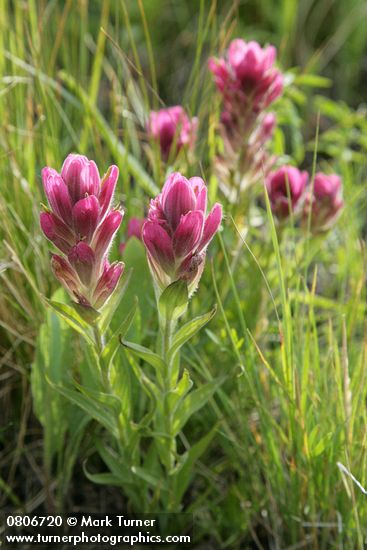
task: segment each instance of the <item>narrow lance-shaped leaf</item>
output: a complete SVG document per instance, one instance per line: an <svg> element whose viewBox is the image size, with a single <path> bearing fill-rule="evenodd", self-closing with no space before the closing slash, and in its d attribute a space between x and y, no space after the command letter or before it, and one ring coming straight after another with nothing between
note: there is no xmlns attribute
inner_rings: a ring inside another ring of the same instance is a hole
<svg viewBox="0 0 367 550"><path fill-rule="evenodd" d="M50 381L49 382L53 388L73 403L77 405L87 413L91 417L113 434L117 439L119 435L116 422L115 413L101 405L93 399L74 390L54 384Z"/></svg>
<svg viewBox="0 0 367 550"><path fill-rule="evenodd" d="M167 397L168 401L168 407L172 414L174 413L177 406L181 402L192 387L193 383L189 376L189 372L185 368L182 375L182 376L175 389L170 392Z"/></svg>
<svg viewBox="0 0 367 550"><path fill-rule="evenodd" d="M159 371L163 372L165 368L165 364L162 358L147 348L137 344L130 342L120 340L121 344L134 355L142 359Z"/></svg>
<svg viewBox="0 0 367 550"><path fill-rule="evenodd" d="M160 314L164 319L176 320L185 313L188 305L188 288L186 282L182 280L177 280L168 286L163 292L159 299L158 305Z"/></svg>
<svg viewBox="0 0 367 550"><path fill-rule="evenodd" d="M136 313L138 302L137 298L135 298L134 304L131 310L111 337L105 347L102 353L102 360L109 364L113 361L114 356L120 343L120 339L123 338L129 329Z"/></svg>
<svg viewBox="0 0 367 550"><path fill-rule="evenodd" d="M186 423L194 413L201 409L224 381L224 377L212 380L201 387L191 392L187 396L176 410L173 419L173 435L177 435L183 428Z"/></svg>
<svg viewBox="0 0 367 550"><path fill-rule="evenodd" d="M197 460L201 457L208 447L217 431L217 426L214 426L205 436L196 443L182 456L178 466L178 470L175 472L174 491L176 502L180 503L184 494L187 489L193 474L193 469Z"/></svg>
<svg viewBox="0 0 367 550"><path fill-rule="evenodd" d="M173 359L178 350L191 338L204 326L213 318L217 310L216 304L211 311L190 321L184 325L178 330L173 339L172 345L169 351L169 360Z"/></svg>
<svg viewBox="0 0 367 550"><path fill-rule="evenodd" d="M46 300L47 302L61 318L67 322L72 328L80 334L86 339L89 344L94 344L90 325L84 320L74 308L66 304L61 303L49 300Z"/></svg>

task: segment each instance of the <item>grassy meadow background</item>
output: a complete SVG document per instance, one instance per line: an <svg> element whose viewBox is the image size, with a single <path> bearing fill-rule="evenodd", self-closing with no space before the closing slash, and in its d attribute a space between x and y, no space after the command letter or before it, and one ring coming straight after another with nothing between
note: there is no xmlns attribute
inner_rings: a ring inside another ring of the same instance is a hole
<svg viewBox="0 0 367 550"><path fill-rule="evenodd" d="M48 362L60 378L82 360L77 336L62 330L45 306L43 296L50 297L59 287L49 268L50 245L40 233L38 215L44 198L40 174L44 165L59 169L68 152L80 152L95 160L103 173L112 162L119 166L118 196L127 212L113 252L115 259L130 216L143 216L149 199L164 182L165 170L143 136L148 110L180 103L201 122L195 159L181 159L178 167L186 176L202 175L209 185L210 202L222 201L225 215L222 231L211 245L202 282L190 305L190 315L199 315L218 303L216 318L184 349L183 360L197 386L224 374L223 386L190 423L187 433L196 440L215 427L213 441L199 462L182 506L197 517L195 548L363 548L367 535L367 498L340 467L340 463L367 487L367 369L366 348L367 82L367 3L363 0L261 0L257 1L163 0L2 0L0 12L0 412L0 509L33 513L91 509L110 513L129 509L122 490L95 484L85 476L85 463L98 470L92 424L83 432L68 432L62 407L49 386L49 411L43 410L34 388L43 381L32 379L32 369L40 357L40 340L50 338ZM286 91L275 107L279 125L271 147L277 156L311 172L323 168L343 176L345 208L335 227L326 236L304 238L291 224L278 236L272 219L262 204L236 212L222 197L212 170L219 103L207 66L208 56L222 53L231 39L238 37L274 44L287 81ZM149 348L157 312L143 259L132 252L124 261L135 269L126 301L139 294L140 308L134 336ZM137 408L142 399L135 385Z"/></svg>

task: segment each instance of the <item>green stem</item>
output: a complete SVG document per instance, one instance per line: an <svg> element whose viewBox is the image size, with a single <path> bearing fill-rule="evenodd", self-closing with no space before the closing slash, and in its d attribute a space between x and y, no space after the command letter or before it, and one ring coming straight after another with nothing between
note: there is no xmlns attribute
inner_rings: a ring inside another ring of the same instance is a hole
<svg viewBox="0 0 367 550"><path fill-rule="evenodd" d="M93 330L95 339L95 343L98 355L100 371L101 373L103 386L105 393L113 395L113 390L111 385L109 367L104 360L102 356L103 351L105 346L105 335L101 331L97 324L93 326ZM119 434L119 440L117 441L119 450L122 455L124 454L124 446L123 448L124 434L123 429L121 423L120 417L118 415L116 418L117 427Z"/></svg>
<svg viewBox="0 0 367 550"><path fill-rule="evenodd" d="M163 334L162 353L164 361L167 363L167 367L166 378L167 376L166 384L168 384L168 390L170 389L171 383L170 379L171 369L171 361L168 360L168 353L171 346L172 335L174 326L172 321L170 318L166 318L163 327Z"/></svg>
<svg viewBox="0 0 367 550"><path fill-rule="evenodd" d="M94 325L93 329L95 342L96 347L98 355L101 374L104 387L106 393L110 393L111 388L110 385L109 375L108 368L102 358L102 354L104 349L105 344L104 340L105 340L104 336L97 325Z"/></svg>
<svg viewBox="0 0 367 550"><path fill-rule="evenodd" d="M168 492L169 496L168 509L174 506L174 497L171 485L172 477L170 476L170 472L174 466L176 450L176 443L175 438L172 434L172 412L170 409L168 396L173 387L172 372L172 362L169 358L168 353L171 346L172 337L174 329L174 323L171 318L167 318L162 320L162 355L165 362L166 368L164 375L164 393L163 397L164 403L165 425L165 430L168 437L168 462L166 466L166 476Z"/></svg>

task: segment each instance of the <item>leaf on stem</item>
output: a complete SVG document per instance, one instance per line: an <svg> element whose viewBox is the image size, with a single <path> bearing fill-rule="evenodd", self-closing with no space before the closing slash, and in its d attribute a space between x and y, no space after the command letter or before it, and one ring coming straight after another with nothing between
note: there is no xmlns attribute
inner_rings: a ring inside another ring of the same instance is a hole
<svg viewBox="0 0 367 550"><path fill-rule="evenodd" d="M159 372L164 372L165 364L162 358L147 348L137 344L131 342L125 341L120 340L121 345L122 345L133 354L133 355L142 359L152 366Z"/></svg>
<svg viewBox="0 0 367 550"><path fill-rule="evenodd" d="M86 477L92 482L100 485L115 486L123 486L126 482L121 480L113 474L108 472L98 473L94 474L89 472L86 467L86 460L83 464L83 470Z"/></svg>
<svg viewBox="0 0 367 550"><path fill-rule="evenodd" d="M222 378L214 379L201 387L189 393L176 410L173 416L173 426L172 430L174 436L178 434L192 415L203 407L223 382L225 378L221 377Z"/></svg>
<svg viewBox="0 0 367 550"><path fill-rule="evenodd" d="M114 357L121 340L126 334L130 327L136 313L137 308L139 299L135 298L133 307L121 323L120 325L109 340L104 349L102 353L102 360L106 362L109 366L112 361Z"/></svg>
<svg viewBox="0 0 367 550"><path fill-rule="evenodd" d="M175 412L175 409L192 387L193 383L189 376L189 372L185 368L182 375L182 376L175 389L170 391L168 395L169 410L173 413Z"/></svg>
<svg viewBox="0 0 367 550"><path fill-rule="evenodd" d="M173 339L171 347L168 354L168 361L172 360L179 349L190 339L204 326L213 318L217 310L216 304L211 311L190 321L181 327L176 333Z"/></svg>
<svg viewBox="0 0 367 550"><path fill-rule="evenodd" d="M205 436L196 443L186 452L182 456L175 471L174 492L176 502L180 502L191 480L193 469L197 460L201 457L208 447L217 431L217 425L215 425Z"/></svg>
<svg viewBox="0 0 367 550"><path fill-rule="evenodd" d="M89 344L94 344L91 326L78 312L78 311L69 305L58 302L53 301L46 299L47 302L60 317L64 320L76 331L84 337Z"/></svg>
<svg viewBox="0 0 367 550"><path fill-rule="evenodd" d="M159 299L158 306L160 315L165 319L176 320L185 313L188 305L188 290L187 283L182 280L177 280L168 286L163 292Z"/></svg>
<svg viewBox="0 0 367 550"><path fill-rule="evenodd" d="M53 384L49 379L50 385L63 396L73 403L77 405L91 417L104 427L117 438L119 437L116 420L115 412L106 407L106 403L102 403L92 397L83 394L77 391L58 385ZM98 395L98 392L94 393ZM111 395L106 397L112 397Z"/></svg>

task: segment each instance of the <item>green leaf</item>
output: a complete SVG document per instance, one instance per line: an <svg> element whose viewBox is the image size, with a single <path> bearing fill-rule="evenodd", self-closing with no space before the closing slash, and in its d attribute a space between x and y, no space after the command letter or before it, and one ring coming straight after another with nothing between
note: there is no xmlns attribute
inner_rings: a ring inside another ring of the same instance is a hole
<svg viewBox="0 0 367 550"><path fill-rule="evenodd" d="M119 437L115 416L104 406L99 403L99 402L88 396L71 389L50 383L55 389L57 391L73 403L77 405L96 421L103 426L117 438Z"/></svg>
<svg viewBox="0 0 367 550"><path fill-rule="evenodd" d="M182 457L174 473L175 481L175 486L174 493L176 502L180 503L183 496L190 482L196 461L203 455L217 431L217 426L214 426L207 434L190 448Z"/></svg>
<svg viewBox="0 0 367 550"><path fill-rule="evenodd" d="M185 368L182 375L182 376L178 384L175 389L170 392L168 396L169 409L173 414L178 404L192 388L193 383L189 376L189 372Z"/></svg>
<svg viewBox="0 0 367 550"><path fill-rule="evenodd" d="M212 380L201 387L191 392L187 396L176 410L175 414L173 416L173 436L177 435L183 428L186 423L192 415L203 407L224 381L224 377Z"/></svg>
<svg viewBox="0 0 367 550"><path fill-rule="evenodd" d="M128 339L132 341L141 341L142 337L149 326L151 316L155 313L156 308L153 284L146 256L146 251L143 243L135 237L131 237L127 242L123 255L123 259L127 269L132 269L132 275L127 292L121 301L117 309L111 324L114 331L117 327L119 319L125 318L127 314L132 308L135 296L139 296L139 310L129 330L129 335Z"/></svg>
<svg viewBox="0 0 367 550"><path fill-rule="evenodd" d="M182 280L177 280L165 289L159 299L158 305L160 314L164 319L176 320L186 311L188 304L188 290L187 283Z"/></svg>
<svg viewBox="0 0 367 550"><path fill-rule="evenodd" d="M137 298L135 298L133 307L109 340L104 349L102 353L102 360L109 365L113 360L115 354L120 343L120 339L124 337L129 329L136 313L138 302Z"/></svg>
<svg viewBox="0 0 367 550"><path fill-rule="evenodd" d="M95 446L99 454L106 465L114 476L118 479L124 484L132 484L132 477L130 469L122 462L122 458L114 454L112 450L104 446L100 440L96 438L94 441Z"/></svg>
<svg viewBox="0 0 367 550"><path fill-rule="evenodd" d="M79 333L90 343L94 345L93 339L90 326L73 307L62 303L53 301L46 299L47 302L59 316L67 322L73 329Z"/></svg>
<svg viewBox="0 0 367 550"><path fill-rule="evenodd" d="M71 342L73 334L71 329L62 316L58 314L51 308L47 308L45 321L41 326L37 340L35 356L31 371L31 382L34 410L44 429L44 445L45 469L50 472L55 455L58 455L56 459L65 473L63 488L67 491L68 483L88 418L80 409L54 390L47 380L51 380L53 384L66 385L70 379L70 369L65 367L72 364L74 357L74 348ZM59 288L53 297L57 300L62 300L65 295L64 289ZM69 446L73 442L68 452L65 452L65 445Z"/></svg>
<svg viewBox="0 0 367 550"><path fill-rule="evenodd" d="M77 303L71 302L71 306L74 310L78 316L79 316L89 325L93 326L101 315L99 311L96 310L92 307L87 307Z"/></svg>
<svg viewBox="0 0 367 550"><path fill-rule="evenodd" d="M130 342L125 341L121 341L121 344L127 349L134 355L142 359L152 366L160 372L164 371L165 368L165 364L162 358L153 352L146 348L140 345Z"/></svg>
<svg viewBox="0 0 367 550"><path fill-rule="evenodd" d="M172 345L169 351L169 360L172 360L175 355L180 348L191 338L204 326L213 318L217 310L216 304L211 311L190 321L184 325L178 330L173 339Z"/></svg>
<svg viewBox="0 0 367 550"><path fill-rule="evenodd" d="M166 490L165 489L163 485L163 480L162 478L157 476L157 477L148 472L144 469L141 467L137 466L133 466L131 469L132 472L147 483L155 488L159 487L161 491L162 490Z"/></svg>
<svg viewBox="0 0 367 550"><path fill-rule="evenodd" d="M297 85L309 86L315 88L326 88L331 87L332 83L331 79L319 75L311 74L302 74L296 76L295 81Z"/></svg>
<svg viewBox="0 0 367 550"><path fill-rule="evenodd" d="M155 403L159 394L159 389L149 377L145 373L141 368L136 359L132 354L128 354L127 359L131 367L136 379L141 385L149 399Z"/></svg>
<svg viewBox="0 0 367 550"><path fill-rule="evenodd" d="M92 473L87 470L86 463L88 461L83 461L83 469L84 473L88 479L94 483L101 485L118 486L123 486L127 484L133 485L132 479L127 479L126 476L121 476L120 473L121 473L120 469L113 469L118 472L118 476L116 473L108 472L96 473Z"/></svg>
<svg viewBox="0 0 367 550"><path fill-rule="evenodd" d="M333 434L334 433L330 432L320 438L320 431L319 426L316 425L312 430L309 436L308 444L309 446L309 452L311 457L316 457L322 454L329 444L332 438Z"/></svg>
<svg viewBox="0 0 367 550"><path fill-rule="evenodd" d="M106 472L97 474L93 474L89 472L86 468L85 464L83 464L83 470L86 477L92 482L96 484L110 486L123 486L123 483L119 479L119 478L115 476L111 473Z"/></svg>
<svg viewBox="0 0 367 550"><path fill-rule="evenodd" d="M81 393L95 402L107 407L108 410L113 410L116 417L120 414L121 408L121 403L119 398L115 395L109 394L83 386L74 380L73 383L77 390L79 390Z"/></svg>
<svg viewBox="0 0 367 550"><path fill-rule="evenodd" d="M82 410L74 404L72 404L71 414L69 414L68 431L68 436L64 450L64 460L62 472L63 485L62 490L64 495L66 496L70 479L72 475L74 465L78 456L78 452L83 436L88 424L91 420L89 416ZM64 415L65 413L65 407L64 409Z"/></svg>

